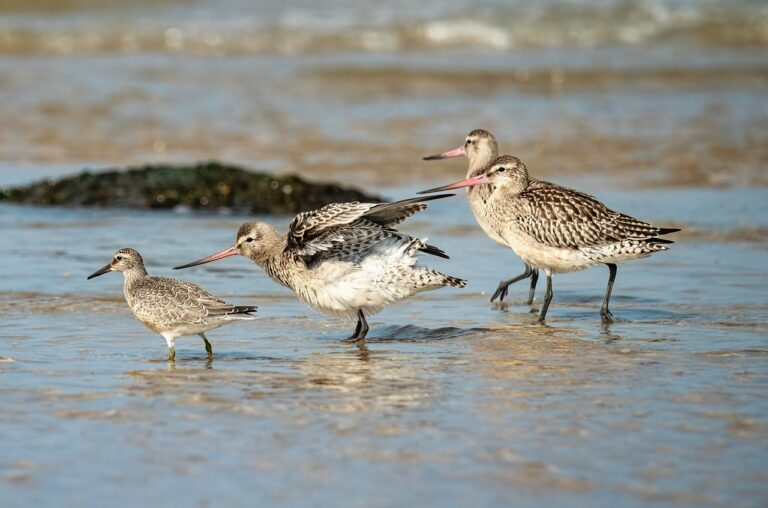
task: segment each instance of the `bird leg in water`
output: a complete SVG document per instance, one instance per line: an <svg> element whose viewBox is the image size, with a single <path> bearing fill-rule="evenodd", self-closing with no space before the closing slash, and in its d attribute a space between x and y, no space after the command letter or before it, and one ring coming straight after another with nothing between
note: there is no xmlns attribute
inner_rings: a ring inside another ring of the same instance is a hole
<svg viewBox="0 0 768 508"><path fill-rule="evenodd" d="M501 303L508 294L508 288L511 284L530 277L531 279L531 284L529 292L529 298L528 305L532 304L536 285L538 278L538 270L535 269L526 263L525 267L525 271L521 274L513 278L501 281L498 286L490 301L493 302L498 298Z"/></svg>
<svg viewBox="0 0 768 508"><path fill-rule="evenodd" d="M200 333L199 335L203 340L205 344L205 348L209 359L213 357L212 347L210 343L204 333Z"/></svg>
<svg viewBox="0 0 768 508"><path fill-rule="evenodd" d="M547 273L547 286L544 300L543 304L539 318L539 322L544 322L550 304L553 297L552 284L552 275Z"/></svg>
<svg viewBox="0 0 768 508"><path fill-rule="evenodd" d="M532 305L534 300L535 291L539 275L538 269L532 269L531 280L529 292L529 297L527 303L528 305Z"/></svg>
<svg viewBox="0 0 768 508"><path fill-rule="evenodd" d="M361 340L365 338L369 330L369 326L362 311L359 308L358 313L358 321L355 330L354 334L344 341L357 341Z"/></svg>
<svg viewBox="0 0 768 508"><path fill-rule="evenodd" d="M607 263L609 270L609 279L606 291L600 313L602 322L605 323L612 323L614 320L613 316L608 307L617 271L617 265L612 263Z"/></svg>
<svg viewBox="0 0 768 508"><path fill-rule="evenodd" d="M169 347L169 354L168 361L170 362L174 362L176 353L174 347Z"/></svg>

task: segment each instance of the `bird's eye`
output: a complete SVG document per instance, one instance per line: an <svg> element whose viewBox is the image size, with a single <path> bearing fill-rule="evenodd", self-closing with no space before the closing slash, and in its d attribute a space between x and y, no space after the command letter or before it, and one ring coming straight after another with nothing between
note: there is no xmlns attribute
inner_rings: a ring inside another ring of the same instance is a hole
<svg viewBox="0 0 768 508"><path fill-rule="evenodd" d="M246 243L250 243L254 241L254 238L250 237L245 240Z"/></svg>
<svg viewBox="0 0 768 508"><path fill-rule="evenodd" d="M119 255L114 258L118 261L119 261L123 259L123 258L124 257Z"/></svg>
<svg viewBox="0 0 768 508"><path fill-rule="evenodd" d="M503 173L504 172L506 168L502 167L498 169L499 174L500 173Z"/></svg>

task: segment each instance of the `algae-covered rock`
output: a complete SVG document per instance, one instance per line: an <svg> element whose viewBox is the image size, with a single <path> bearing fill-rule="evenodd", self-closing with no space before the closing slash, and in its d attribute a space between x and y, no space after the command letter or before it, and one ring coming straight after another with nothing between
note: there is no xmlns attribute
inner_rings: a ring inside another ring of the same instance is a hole
<svg viewBox="0 0 768 508"><path fill-rule="evenodd" d="M368 195L358 190L332 184L312 183L294 175L278 175L260 172L252 172L241 168L211 162L188 166L159 165L128 169L93 172L85 171L77 175L52 181L43 181L24 186L0 189L0 202L41 205L82 206L167 209L182 206L197 209L213 210L227 208L240 212L271 214L291 214L314 209L332 202L357 201L378 202L380 198Z"/></svg>

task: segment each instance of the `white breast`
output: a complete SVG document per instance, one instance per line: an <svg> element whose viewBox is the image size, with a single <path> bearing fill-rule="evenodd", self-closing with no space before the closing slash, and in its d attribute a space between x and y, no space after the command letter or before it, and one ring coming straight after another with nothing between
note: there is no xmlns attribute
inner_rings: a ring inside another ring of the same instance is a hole
<svg viewBox="0 0 768 508"><path fill-rule="evenodd" d="M507 244L505 240L497 233L486 218L486 203L482 200L482 196L478 193L468 193L467 199L472 212L485 234L498 243L506 246Z"/></svg>
<svg viewBox="0 0 768 508"><path fill-rule="evenodd" d="M408 243L395 237L374 246L361 260L327 259L306 272L304 277L293 284L293 288L300 300L318 312L341 317L354 317L360 308L368 315L378 312L385 306L422 290L412 284L410 274L422 268L414 266L418 258L407 250Z"/></svg>

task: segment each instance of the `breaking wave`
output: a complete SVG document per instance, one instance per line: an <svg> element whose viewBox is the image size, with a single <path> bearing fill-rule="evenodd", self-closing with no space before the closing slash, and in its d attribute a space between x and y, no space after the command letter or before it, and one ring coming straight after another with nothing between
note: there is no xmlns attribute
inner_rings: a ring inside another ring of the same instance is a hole
<svg viewBox="0 0 768 508"><path fill-rule="evenodd" d="M441 12L425 12L423 7L408 6L398 2L384 2L376 16L362 9L354 10L333 1L311 3L300 9L265 10L265 14L249 3L219 6L203 4L202 10L179 6L174 3L139 3L127 11L116 2L110 11L108 2L99 9L86 10L78 0L48 0L49 9L27 11L25 2L10 2L0 23L0 55L163 52L204 55L281 54L308 54L359 51L376 52L435 51L460 48L490 50L570 46L589 47L613 45L684 44L696 46L768 46L768 6L759 2L739 1L684 2L677 0L640 0L580 2L563 0L481 8L449 3Z"/></svg>

